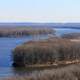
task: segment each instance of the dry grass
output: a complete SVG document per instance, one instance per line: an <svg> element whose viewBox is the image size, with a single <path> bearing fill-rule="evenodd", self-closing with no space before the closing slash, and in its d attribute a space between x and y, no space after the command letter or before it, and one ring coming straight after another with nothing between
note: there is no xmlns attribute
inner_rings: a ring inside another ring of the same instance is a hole
<svg viewBox="0 0 80 80"><path fill-rule="evenodd" d="M40 74L32 75L28 77L26 75L22 76L18 76L11 78L5 79L8 80L80 80L80 64L75 64L77 65L72 65L65 67L60 68L51 70L45 70L39 73Z"/></svg>

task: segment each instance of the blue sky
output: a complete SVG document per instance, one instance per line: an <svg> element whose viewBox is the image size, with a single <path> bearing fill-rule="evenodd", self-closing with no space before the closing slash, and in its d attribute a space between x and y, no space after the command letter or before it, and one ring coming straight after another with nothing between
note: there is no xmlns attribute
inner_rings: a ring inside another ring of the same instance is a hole
<svg viewBox="0 0 80 80"><path fill-rule="evenodd" d="M80 0L0 0L0 22L80 22Z"/></svg>

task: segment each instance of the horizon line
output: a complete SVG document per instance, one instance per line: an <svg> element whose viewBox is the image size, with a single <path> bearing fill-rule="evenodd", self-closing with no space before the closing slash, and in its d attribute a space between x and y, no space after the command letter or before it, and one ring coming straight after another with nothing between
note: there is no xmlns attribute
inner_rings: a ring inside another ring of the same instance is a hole
<svg viewBox="0 0 80 80"><path fill-rule="evenodd" d="M40 24L47 24L48 23L49 24L58 23L62 24L60 23L64 24L69 23L80 23L80 22L27 22L23 21L25 22L21 21L23 22L20 21L18 22L0 22L0 24L3 23L1 24L6 23L6 24L11 23L11 24L18 23L27 23Z"/></svg>

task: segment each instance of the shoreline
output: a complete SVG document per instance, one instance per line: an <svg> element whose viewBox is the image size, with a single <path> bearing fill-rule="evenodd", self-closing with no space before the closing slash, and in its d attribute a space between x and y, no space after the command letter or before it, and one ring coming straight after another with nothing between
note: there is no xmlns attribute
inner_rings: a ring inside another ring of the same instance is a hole
<svg viewBox="0 0 80 80"><path fill-rule="evenodd" d="M56 68L65 67L69 65L76 64L80 64L80 60L70 60L72 61L66 60L68 61L61 61L55 62L51 64L50 63L44 64L40 64L28 65L26 64L24 68L33 68L31 69L38 68L36 69L41 68ZM14 67L17 68L19 67ZM21 68L23 68L22 66Z"/></svg>
<svg viewBox="0 0 80 80"><path fill-rule="evenodd" d="M23 37L33 35L31 36L37 35L35 36L48 34L54 33L52 34L56 33L54 32L56 31L51 28L39 28L25 27L16 27L14 28L0 28L0 37L7 37L11 38L12 37Z"/></svg>
<svg viewBox="0 0 80 80"><path fill-rule="evenodd" d="M80 48L79 47L80 42L79 44L76 44L76 42L72 41L69 39L62 39L58 38L56 39L51 39L43 41L30 41L21 45L22 46L18 46L14 49L13 54L13 64L16 68L16 66L20 67L23 66L27 67L25 66L30 67L46 67L44 66L48 67L61 65L72 64L76 63L80 63L79 58L80 60L79 56L79 52L75 52L77 51L75 50L79 51ZM76 48L77 46L77 50ZM74 51L74 55L73 53Z"/></svg>

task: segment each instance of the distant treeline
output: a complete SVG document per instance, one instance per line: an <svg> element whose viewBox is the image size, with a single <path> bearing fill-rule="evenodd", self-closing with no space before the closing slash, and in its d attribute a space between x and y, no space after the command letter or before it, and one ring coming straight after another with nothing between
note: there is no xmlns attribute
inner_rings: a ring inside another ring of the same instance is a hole
<svg viewBox="0 0 80 80"><path fill-rule="evenodd" d="M0 27L5 27L3 28L8 27L20 27L25 26L23 27L28 27L28 26L36 28L39 27L39 28L42 27L42 28L46 26L46 27L51 28L67 28L80 29L80 23L34 23L28 22L30 23L27 22L25 23L0 23Z"/></svg>
<svg viewBox="0 0 80 80"><path fill-rule="evenodd" d="M0 37L21 37L31 35L35 35L46 34L50 34L55 32L53 29L49 28L39 28L25 27L16 27L14 28L0 28Z"/></svg>
<svg viewBox="0 0 80 80"><path fill-rule="evenodd" d="M42 41L30 41L26 43L25 43L22 45L15 48L13 52L13 57L14 65L17 66L24 66L38 64L50 64L50 65L54 63L55 62L62 61L73 60L80 59L80 43L72 42L70 40L66 39L60 39L62 38L58 39L57 38L53 39L50 39Z"/></svg>

